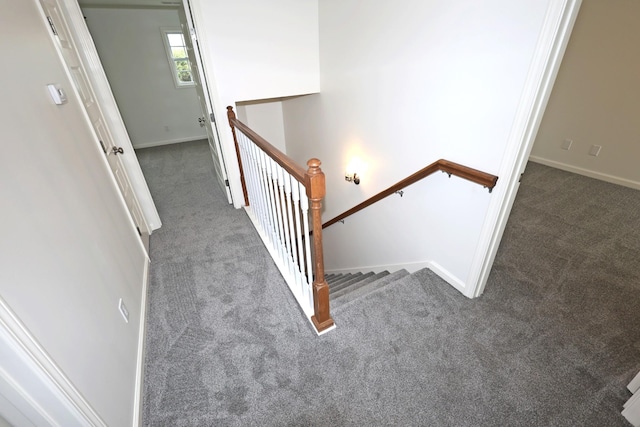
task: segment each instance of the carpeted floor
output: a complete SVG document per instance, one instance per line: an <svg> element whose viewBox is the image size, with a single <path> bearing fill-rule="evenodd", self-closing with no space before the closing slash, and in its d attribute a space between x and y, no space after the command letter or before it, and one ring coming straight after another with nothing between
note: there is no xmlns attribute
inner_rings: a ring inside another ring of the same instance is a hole
<svg viewBox="0 0 640 427"><path fill-rule="evenodd" d="M427 269L420 271L340 307L333 313L338 329L318 338L302 316L244 212L227 205L213 178L207 144L199 142L139 150L139 157L164 225L151 236L151 274L146 347L144 417L145 426L330 426L391 425L414 426L627 426L619 411L629 395L624 386L640 369L640 192L581 177L535 164L529 164L484 296L469 301Z"/></svg>

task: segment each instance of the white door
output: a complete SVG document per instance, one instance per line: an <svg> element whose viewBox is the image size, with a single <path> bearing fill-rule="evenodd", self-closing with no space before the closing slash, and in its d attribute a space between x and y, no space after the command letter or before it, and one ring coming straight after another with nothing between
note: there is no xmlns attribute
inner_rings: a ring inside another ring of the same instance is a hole
<svg viewBox="0 0 640 427"><path fill-rule="evenodd" d="M49 22L65 64L72 77L74 85L81 99L88 118L95 132L97 140L105 154L111 169L139 234L149 234L150 230L141 209L119 155L123 153L123 148L117 146L107 125L103 114L97 101L86 72L79 58L79 54L71 37L70 32L60 8L59 0L40 0L40 3Z"/></svg>
<svg viewBox="0 0 640 427"><path fill-rule="evenodd" d="M184 8L179 8L180 20L183 34L187 48L196 90L201 106L202 116L197 119L202 127L206 128L209 143L214 165L217 180L225 192L229 203L232 203L232 198L229 186L228 179L217 128L217 123L214 116L207 83L203 70L202 61L191 14L189 7L188 2L184 0Z"/></svg>

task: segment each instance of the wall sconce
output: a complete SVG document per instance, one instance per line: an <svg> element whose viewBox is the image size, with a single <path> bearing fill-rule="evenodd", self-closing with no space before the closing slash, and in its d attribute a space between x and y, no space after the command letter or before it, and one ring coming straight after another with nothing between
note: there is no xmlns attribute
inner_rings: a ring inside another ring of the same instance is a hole
<svg viewBox="0 0 640 427"><path fill-rule="evenodd" d="M345 173L345 181L350 182L352 182L357 185L360 183L360 179L356 172L352 172L354 173Z"/></svg>
<svg viewBox="0 0 640 427"><path fill-rule="evenodd" d="M357 185L360 183L361 177L361 173L367 169L366 164L358 157L353 157L345 167L345 181L352 182Z"/></svg>

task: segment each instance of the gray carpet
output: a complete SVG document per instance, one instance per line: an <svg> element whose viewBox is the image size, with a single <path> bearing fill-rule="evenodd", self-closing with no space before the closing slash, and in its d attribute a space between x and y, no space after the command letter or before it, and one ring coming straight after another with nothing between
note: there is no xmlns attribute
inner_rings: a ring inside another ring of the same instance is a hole
<svg viewBox="0 0 640 427"><path fill-rule="evenodd" d="M152 263L148 310L143 414L145 426L349 426L372 425L428 426L626 426L619 410L629 396L624 386L640 368L640 296L640 192L532 164L528 167L484 296L469 301L427 269L408 275L349 300L332 312L339 328L321 337L315 336L293 300L244 212L228 206L214 180L206 143L189 143L139 150L139 158L164 224L151 238Z"/></svg>

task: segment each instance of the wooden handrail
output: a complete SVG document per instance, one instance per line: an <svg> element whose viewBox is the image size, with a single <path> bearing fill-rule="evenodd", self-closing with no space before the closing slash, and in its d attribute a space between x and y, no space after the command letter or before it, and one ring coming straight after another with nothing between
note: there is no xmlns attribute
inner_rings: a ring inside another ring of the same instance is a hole
<svg viewBox="0 0 640 427"><path fill-rule="evenodd" d="M326 281L324 271L321 209L323 200L326 194L325 176L320 167L321 161L313 157L307 163L308 169L306 170L298 165L294 161L237 119L232 106L227 106L227 113L229 124L232 130L246 207L249 206L249 202L238 141L235 129L239 130L298 181L302 183L306 190L306 194L310 202L310 212L312 228L318 230L313 238L314 259L313 266L314 279L312 286L314 309L314 314L311 319L318 333L332 327L334 322L330 315L329 292L329 287Z"/></svg>
<svg viewBox="0 0 640 427"><path fill-rule="evenodd" d="M237 119L232 106L227 106L227 114L229 119L229 123L234 133L234 140L235 138L235 128L239 129L250 139L268 155L299 181L304 183L305 181L306 170L297 164L289 157L267 141L246 125Z"/></svg>
<svg viewBox="0 0 640 427"><path fill-rule="evenodd" d="M495 187L498 177L484 172L442 159L435 162L384 190L323 224L321 228L325 228L338 222L363 209L416 182L438 171L442 171L448 174L458 176L476 183L488 188L490 192Z"/></svg>

